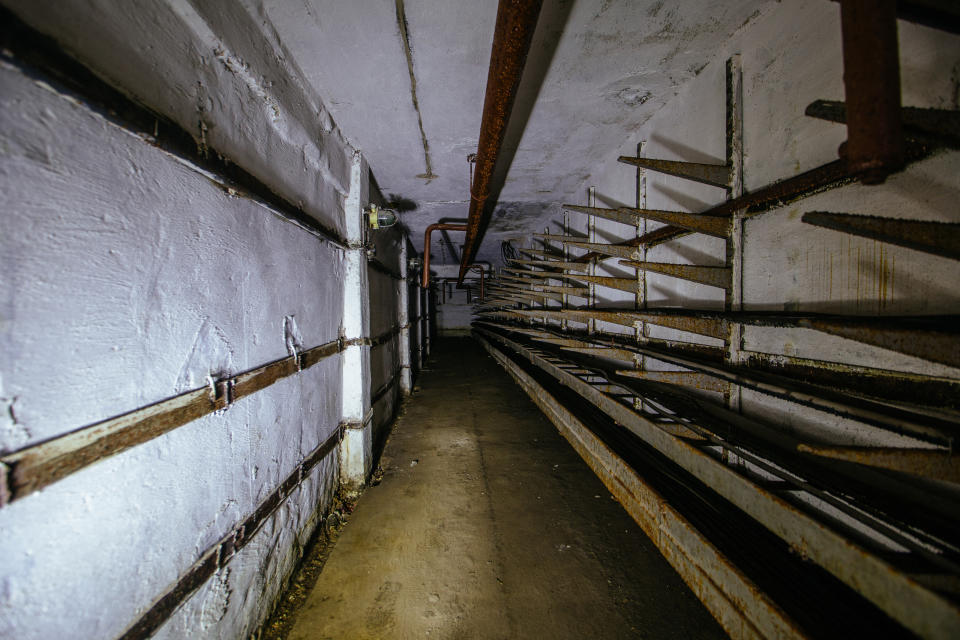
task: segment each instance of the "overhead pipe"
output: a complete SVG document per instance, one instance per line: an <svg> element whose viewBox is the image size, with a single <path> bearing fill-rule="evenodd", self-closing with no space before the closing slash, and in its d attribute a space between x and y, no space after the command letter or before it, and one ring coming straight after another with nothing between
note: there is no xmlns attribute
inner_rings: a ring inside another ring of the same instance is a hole
<svg viewBox="0 0 960 640"><path fill-rule="evenodd" d="M542 4L542 0L500 0L492 46L473 182L470 189L470 204L465 241L457 284L462 282L481 242L486 204L494 168L499 154Z"/></svg>
<svg viewBox="0 0 960 640"><path fill-rule="evenodd" d="M421 287L425 289L429 288L430 278L430 245L432 232L436 230L447 231L466 231L468 226L463 224L443 223L435 223L425 227L424 244Z"/></svg>

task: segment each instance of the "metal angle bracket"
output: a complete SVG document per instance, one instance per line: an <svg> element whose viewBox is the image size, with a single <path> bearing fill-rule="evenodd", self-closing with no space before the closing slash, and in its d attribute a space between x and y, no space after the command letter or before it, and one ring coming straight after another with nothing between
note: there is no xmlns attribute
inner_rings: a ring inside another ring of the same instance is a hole
<svg viewBox="0 0 960 640"><path fill-rule="evenodd" d="M695 265L684 265L669 263L660 263L625 260L621 260L619 264L626 266L695 282L724 289L731 289L731 269L727 267L711 267Z"/></svg>
<svg viewBox="0 0 960 640"><path fill-rule="evenodd" d="M805 223L900 246L939 256L960 260L960 223L952 223L933 221L907 220L865 215L857 215L819 211L812 211L803 214L801 220Z"/></svg>
<svg viewBox="0 0 960 640"><path fill-rule="evenodd" d="M710 164L668 160L644 158L629 156L619 156L618 161L625 164L630 164L639 167L725 189L730 189L730 180L732 175L731 166L726 164Z"/></svg>
<svg viewBox="0 0 960 640"><path fill-rule="evenodd" d="M708 374L699 372L687 371L621 370L616 372L619 375L651 381L716 392L725 393L730 390L730 383Z"/></svg>

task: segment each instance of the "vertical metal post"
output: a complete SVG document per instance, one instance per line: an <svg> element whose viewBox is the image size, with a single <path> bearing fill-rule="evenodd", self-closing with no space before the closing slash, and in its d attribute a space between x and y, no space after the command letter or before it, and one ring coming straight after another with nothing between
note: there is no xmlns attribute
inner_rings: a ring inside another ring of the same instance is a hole
<svg viewBox="0 0 960 640"><path fill-rule="evenodd" d="M569 212L564 211L563 218L563 233L565 236L569 236ZM568 245L564 244L562 246L562 257L564 262L569 262L569 249ZM566 310L569 306L568 295L564 292L562 295L561 308ZM568 327L568 322L565 318L561 320L560 326L562 331L567 331ZM562 284L568 284L565 280Z"/></svg>
<svg viewBox="0 0 960 640"><path fill-rule="evenodd" d="M731 168L729 198L737 198L744 193L743 160L743 107L742 70L740 54L735 54L726 61L726 148L727 163ZM734 211L731 236L726 243L726 265L730 270L732 282L725 296L725 309L729 311L740 311L743 307L743 249L745 210ZM731 364L739 364L741 360L743 324L731 322L726 342L725 361ZM738 385L731 384L725 398L727 406L736 411L741 411L742 388ZM724 458L735 463L736 458L724 450Z"/></svg>
<svg viewBox="0 0 960 640"><path fill-rule="evenodd" d="M545 309L549 307L549 303L548 299L544 298L539 301L541 308ZM553 248L549 241L545 241L544 246L545 250ZM550 323L547 317L543 317L543 323L545 327ZM554 281L549 279L545 281L545 284L553 284ZM550 230L548 226L544 228L544 233L548 234Z"/></svg>
<svg viewBox="0 0 960 640"><path fill-rule="evenodd" d="M409 293L410 285L408 278L407 239L401 235L400 246L400 263L401 285L399 290L398 311L399 333L400 384L401 392L405 395L409 395L412 389L411 346L410 338L411 332L409 312Z"/></svg>
<svg viewBox="0 0 960 640"><path fill-rule="evenodd" d="M591 244L596 242L596 217L591 213L588 217L588 240ZM589 294L588 303L588 307L592 309L596 307L596 286L592 281L588 285ZM590 186L588 190L588 199L587 206L592 207L596 207L596 186ZM596 332L596 321L592 318L588 320L587 328L588 334L592 334ZM589 269L589 273L592 277L596 275L596 259L590 261Z"/></svg>
<svg viewBox="0 0 960 640"><path fill-rule="evenodd" d="M647 209L646 172L643 168L638 166L636 174L636 209ZM637 286L635 294L635 309L639 310L646 307L646 272L642 269L636 269L636 276ZM642 343L646 335L646 322L637 322L634 327L636 343ZM642 237L647 231L647 218L640 218L636 226L636 237ZM634 367L641 370L646 370L646 355L635 356ZM637 157L643 157L645 150L646 141L640 141L636 148ZM634 397L634 408L641 412L645 409L642 398ZM640 245L641 261L647 261L647 245Z"/></svg>

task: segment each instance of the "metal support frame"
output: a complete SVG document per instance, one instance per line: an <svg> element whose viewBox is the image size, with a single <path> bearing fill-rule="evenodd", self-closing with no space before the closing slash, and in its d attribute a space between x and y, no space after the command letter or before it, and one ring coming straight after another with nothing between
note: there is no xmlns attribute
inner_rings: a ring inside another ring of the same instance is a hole
<svg viewBox="0 0 960 640"><path fill-rule="evenodd" d="M750 479L742 469L729 466L687 439L673 435L659 425L536 352L505 336L483 328L474 328L478 335L511 351L552 376L605 413L618 424L630 431L762 524L769 530L874 603L903 625L926 638L953 638L960 627L960 609L955 602L920 583L881 554L871 551L850 539L847 532L812 516L809 512ZM697 428L696 423L689 423L688 427Z"/></svg>

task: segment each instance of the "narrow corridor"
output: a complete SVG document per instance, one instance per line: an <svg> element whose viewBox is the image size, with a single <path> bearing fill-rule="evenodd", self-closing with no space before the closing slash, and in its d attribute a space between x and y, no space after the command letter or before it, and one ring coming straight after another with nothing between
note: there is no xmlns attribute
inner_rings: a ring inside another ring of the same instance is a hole
<svg viewBox="0 0 960 640"><path fill-rule="evenodd" d="M439 343L393 431L382 458L383 480L366 490L333 549L289 636L291 640L326 638L604 638L724 638L721 629L592 472L508 375L473 340L448 338Z"/></svg>

